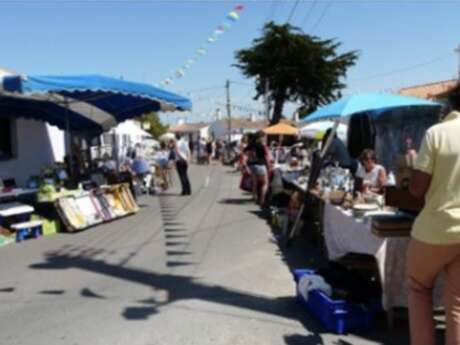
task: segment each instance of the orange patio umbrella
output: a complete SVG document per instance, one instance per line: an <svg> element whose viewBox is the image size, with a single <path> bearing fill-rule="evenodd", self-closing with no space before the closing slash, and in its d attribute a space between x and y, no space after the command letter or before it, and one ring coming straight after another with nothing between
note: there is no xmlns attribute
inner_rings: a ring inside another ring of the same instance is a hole
<svg viewBox="0 0 460 345"><path fill-rule="evenodd" d="M266 128L262 130L265 134L270 135L284 135L282 136L291 135L297 135L300 131L296 128L287 124L281 122L277 124Z"/></svg>

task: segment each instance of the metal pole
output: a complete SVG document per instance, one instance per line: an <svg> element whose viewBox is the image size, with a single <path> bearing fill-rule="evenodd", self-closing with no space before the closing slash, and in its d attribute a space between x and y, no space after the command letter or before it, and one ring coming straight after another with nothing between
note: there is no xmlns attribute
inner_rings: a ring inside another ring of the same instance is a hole
<svg viewBox="0 0 460 345"><path fill-rule="evenodd" d="M72 135L70 130L69 109L69 103L67 98L66 97L64 101L65 103L65 110L66 126L66 130L68 139L69 155L69 169L70 177L73 178L74 176L74 171L73 166L74 164L72 144Z"/></svg>
<svg viewBox="0 0 460 345"><path fill-rule="evenodd" d="M265 112L267 120L270 122L270 106L268 94L269 92L269 83L268 79L266 79L264 85L264 94L265 108Z"/></svg>
<svg viewBox="0 0 460 345"><path fill-rule="evenodd" d="M336 134L339 124L339 120L336 120L329 136L320 154L320 165L322 165L323 160L329 147L331 144L333 139ZM305 201L301 206L296 217L294 224L289 232L287 240L289 242L294 236L296 232L296 230L303 214L305 207ZM309 193L309 191L314 185L316 181L311 180L313 181L309 181L309 184L305 193Z"/></svg>
<svg viewBox="0 0 460 345"><path fill-rule="evenodd" d="M230 144L231 140L231 112L230 93L230 82L228 79L226 82L226 97L227 101L226 104L227 108L228 124L228 141Z"/></svg>
<svg viewBox="0 0 460 345"><path fill-rule="evenodd" d="M460 83L460 44L455 51L456 52L459 54L459 64L458 69L459 67L458 72L458 80Z"/></svg>

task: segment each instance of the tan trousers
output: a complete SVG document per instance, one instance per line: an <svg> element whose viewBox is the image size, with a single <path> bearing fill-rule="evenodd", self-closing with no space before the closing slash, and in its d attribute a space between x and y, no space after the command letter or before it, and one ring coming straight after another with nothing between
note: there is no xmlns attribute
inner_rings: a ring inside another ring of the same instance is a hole
<svg viewBox="0 0 460 345"><path fill-rule="evenodd" d="M428 244L412 239L409 245L407 256L407 272L409 283L409 312L411 341L411 345L435 345L435 323L433 317L433 299L432 295L436 277L443 271L445 272L444 291L444 302L446 317L446 345L460 345L460 244L450 245L434 245Z"/></svg>

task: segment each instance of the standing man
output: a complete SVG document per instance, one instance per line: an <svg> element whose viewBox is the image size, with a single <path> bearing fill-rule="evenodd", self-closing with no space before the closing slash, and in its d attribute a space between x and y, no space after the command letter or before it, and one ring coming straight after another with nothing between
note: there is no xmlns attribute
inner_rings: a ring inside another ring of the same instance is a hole
<svg viewBox="0 0 460 345"><path fill-rule="evenodd" d="M193 158L194 148L193 136L190 136L189 139L188 145L190 153L190 160L191 162Z"/></svg>
<svg viewBox="0 0 460 345"><path fill-rule="evenodd" d="M435 324L433 318L433 300L432 293L436 278L441 272L445 272L444 287L444 304L446 316L446 344L451 345L460 344L460 134L460 111L453 111L442 122L430 128L426 133L416 160L413 175L410 186L410 191L414 196L425 200L425 206L415 221L412 231L412 236L407 255L407 271L409 283L409 306L411 345L435 345ZM460 92L455 92L455 98L450 99L454 109L460 110Z"/></svg>
<svg viewBox="0 0 460 345"><path fill-rule="evenodd" d="M190 149L187 142L178 134L176 134L177 141L171 139L170 146L171 150L170 155L170 160L175 161L176 167L179 177L181 184L182 190L181 195L191 195L191 187L187 171L188 169L188 163L191 157Z"/></svg>
<svg viewBox="0 0 460 345"><path fill-rule="evenodd" d="M213 153L213 144L212 140L208 140L207 144L206 145L206 150L207 164L211 164L212 157Z"/></svg>

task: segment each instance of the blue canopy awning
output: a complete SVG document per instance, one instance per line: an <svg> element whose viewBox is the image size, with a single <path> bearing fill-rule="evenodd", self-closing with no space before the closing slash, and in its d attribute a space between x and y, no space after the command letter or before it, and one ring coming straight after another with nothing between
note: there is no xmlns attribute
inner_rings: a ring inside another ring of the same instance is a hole
<svg viewBox="0 0 460 345"><path fill-rule="evenodd" d="M104 131L117 124L112 117L106 116L104 120L108 122L101 121L98 119L93 119L82 114L81 112L72 110L74 105L67 107L63 107L57 103L35 97L16 95L12 94L8 95L0 93L0 117L12 117L32 119L46 122L63 130L69 129L74 132L79 132L86 131L96 134Z"/></svg>
<svg viewBox="0 0 460 345"><path fill-rule="evenodd" d="M440 107L440 104L426 100L417 98L385 93L363 93L342 98L320 108L303 119L303 122L308 122L347 117L353 114L365 112L372 112L377 115L383 111L390 109L396 108L418 106L423 106Z"/></svg>
<svg viewBox="0 0 460 345"><path fill-rule="evenodd" d="M18 116L29 117L46 121L62 129L66 129L68 124L65 114L71 119L70 127L75 130L81 130L91 128L105 130L118 123L144 114L153 111L160 111L191 110L191 103L189 99L147 84L132 82L99 75L82 75L80 76L7 76L0 80L0 90L5 92L0 94L0 116L6 114Z"/></svg>

